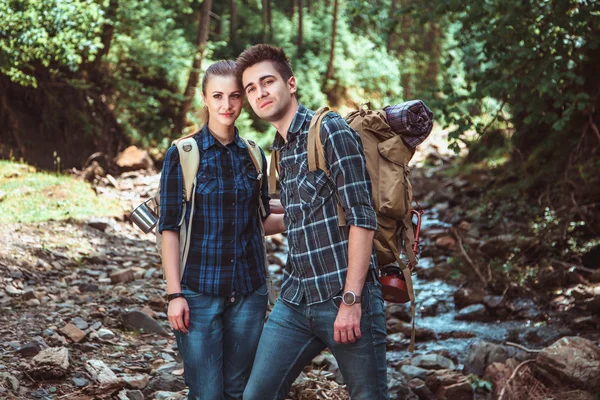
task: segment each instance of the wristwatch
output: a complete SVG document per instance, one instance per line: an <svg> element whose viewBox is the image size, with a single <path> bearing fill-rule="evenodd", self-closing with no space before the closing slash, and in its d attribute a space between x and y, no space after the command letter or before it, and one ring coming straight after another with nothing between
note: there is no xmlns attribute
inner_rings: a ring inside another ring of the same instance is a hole
<svg viewBox="0 0 600 400"><path fill-rule="evenodd" d="M348 291L343 294L342 299L343 303L349 306L351 306L357 303L361 303L361 297L360 295L356 295L353 291Z"/></svg>

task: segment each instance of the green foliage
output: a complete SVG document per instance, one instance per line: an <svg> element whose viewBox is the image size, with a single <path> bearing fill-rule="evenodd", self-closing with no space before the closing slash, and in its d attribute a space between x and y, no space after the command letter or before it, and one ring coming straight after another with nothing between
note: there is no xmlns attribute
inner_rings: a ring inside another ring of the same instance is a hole
<svg viewBox="0 0 600 400"><path fill-rule="evenodd" d="M492 383L489 381L483 379L476 375L472 374L471 373L468 377L468 378L474 391L482 390L487 392L491 392L493 387Z"/></svg>
<svg viewBox="0 0 600 400"><path fill-rule="evenodd" d="M119 202L113 199L99 198L87 183L67 176L36 172L34 168L24 164L5 161L0 161L0 223L27 222L36 222L50 220L59 220L71 218L77 219L95 216L117 216L123 214Z"/></svg>
<svg viewBox="0 0 600 400"><path fill-rule="evenodd" d="M593 71L597 62L597 50L600 44L600 5L594 1L565 0L512 2L472 1L466 9L464 1L435 2L432 6L438 16L449 16L456 28L452 33L456 44L448 54L448 62L446 66L450 68L456 61L460 62L465 75L463 82L452 81L460 78L457 73L447 77L442 106L447 123L456 127L457 137L468 129L484 130L485 125L467 110L471 104L489 98L498 99L501 103L498 109L508 109L512 115L511 119L517 130L518 135L535 135L534 143L541 143L554 132L561 133L570 128L574 120L581 119L594 104L598 79ZM429 16L423 15L416 6L411 9L417 19L430 20Z"/></svg>
<svg viewBox="0 0 600 400"><path fill-rule="evenodd" d="M0 3L0 13L2 20L0 27L0 72L21 85L37 86L37 72L41 69L46 69L48 77L55 79L60 78L62 70L76 71L83 62L91 61L102 45L99 36L104 21L102 7L93 0L5 0Z"/></svg>

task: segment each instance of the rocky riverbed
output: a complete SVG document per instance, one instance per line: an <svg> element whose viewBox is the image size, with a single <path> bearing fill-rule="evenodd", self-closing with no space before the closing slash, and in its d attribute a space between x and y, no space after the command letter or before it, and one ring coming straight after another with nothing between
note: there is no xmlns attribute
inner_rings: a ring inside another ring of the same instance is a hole
<svg viewBox="0 0 600 400"><path fill-rule="evenodd" d="M494 227L463 207L463 199L479 190L486 177L446 178L442 173L447 164L441 158L438 167L413 171L415 194L425 208L421 258L415 284L418 299L416 353L409 354L410 318L408 305L388 304L388 374L391 399L479 399L562 398L592 399L599 390L600 364L599 340L600 280L596 270L549 262L532 284L496 281L485 259L516 246L536 246L536 238L521 235L517 224L509 222ZM158 174L131 172L116 178L107 176L94 178L97 195L120 199L125 214L118 218L3 225L0 231L0 398L72 399L185 399L182 367L166 317L165 287L153 235L144 235L127 221L127 212L157 189ZM291 399L348 399L335 358L325 351L300 376L289 395ZM267 239L271 274L279 284L287 250L285 236L279 235ZM523 398L523 385L532 388Z"/></svg>

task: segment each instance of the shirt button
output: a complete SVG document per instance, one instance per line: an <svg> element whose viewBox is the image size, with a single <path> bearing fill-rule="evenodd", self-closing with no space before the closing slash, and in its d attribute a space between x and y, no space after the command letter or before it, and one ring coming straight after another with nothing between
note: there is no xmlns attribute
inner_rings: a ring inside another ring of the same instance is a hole
<svg viewBox="0 0 600 400"><path fill-rule="evenodd" d="M236 203L234 202L233 201L231 205L234 206L235 206Z"/></svg>
<svg viewBox="0 0 600 400"><path fill-rule="evenodd" d="M231 259L230 262L233 263L234 261L234 259Z"/></svg>
<svg viewBox="0 0 600 400"><path fill-rule="evenodd" d="M231 297L230 300L231 303L234 303L235 302L235 298L233 297Z"/></svg>

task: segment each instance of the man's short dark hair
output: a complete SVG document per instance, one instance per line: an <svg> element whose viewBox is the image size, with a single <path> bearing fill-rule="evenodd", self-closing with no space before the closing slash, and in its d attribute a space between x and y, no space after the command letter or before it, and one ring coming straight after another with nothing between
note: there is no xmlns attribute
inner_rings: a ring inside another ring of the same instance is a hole
<svg viewBox="0 0 600 400"><path fill-rule="evenodd" d="M294 76L290 61L283 49L265 44L257 44L243 51L236 60L236 69L238 78L241 83L243 73L247 68L264 61L271 61L277 71L286 82L293 74Z"/></svg>

